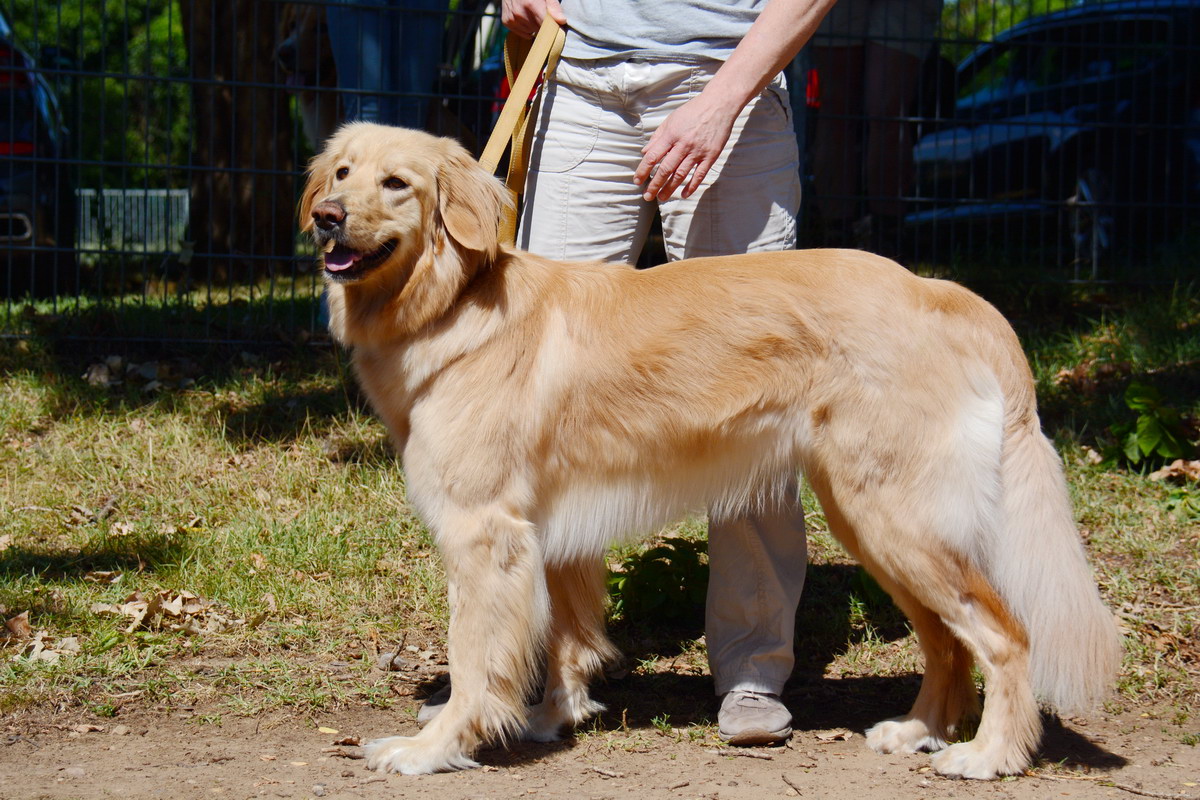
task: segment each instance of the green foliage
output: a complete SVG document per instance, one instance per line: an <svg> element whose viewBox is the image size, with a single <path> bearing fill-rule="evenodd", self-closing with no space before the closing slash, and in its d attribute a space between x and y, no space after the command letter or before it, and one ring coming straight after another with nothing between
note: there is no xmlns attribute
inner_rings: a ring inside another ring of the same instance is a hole
<svg viewBox="0 0 1200 800"><path fill-rule="evenodd" d="M992 40L998 34L1029 18L1075 6L1077 0L947 0L943 7L939 36L943 40L942 54L956 62L965 57L980 43Z"/></svg>
<svg viewBox="0 0 1200 800"><path fill-rule="evenodd" d="M647 622L678 622L691 619L704 604L708 581L708 565L705 559L706 542L681 539L672 539L645 551L625 558L617 569L610 573L608 582L612 616Z"/></svg>
<svg viewBox="0 0 1200 800"><path fill-rule="evenodd" d="M75 63L43 63L41 67L71 66L87 75L46 73L60 101L76 152L87 161L133 164L127 167L84 166L78 180L81 187L142 186L153 188L177 188L185 185L183 172L164 169L162 165L188 163L190 104L187 55L178 0L80 0L52 3L42 0L8 0L0 5L22 44L38 57L48 48L55 49Z"/></svg>
<svg viewBox="0 0 1200 800"><path fill-rule="evenodd" d="M1195 488L1189 485L1174 488L1170 491L1166 504L1168 511L1186 519L1200 519L1200 494L1197 494Z"/></svg>
<svg viewBox="0 0 1200 800"><path fill-rule="evenodd" d="M1125 405L1137 416L1133 421L1123 421L1110 426L1110 432L1117 438L1117 449L1110 453L1110 460L1118 460L1122 457L1130 463L1136 465L1147 459L1171 460L1188 456L1196 449L1188 439L1182 415L1176 408L1166 404L1161 392L1155 387L1135 380L1128 387L1124 396Z"/></svg>

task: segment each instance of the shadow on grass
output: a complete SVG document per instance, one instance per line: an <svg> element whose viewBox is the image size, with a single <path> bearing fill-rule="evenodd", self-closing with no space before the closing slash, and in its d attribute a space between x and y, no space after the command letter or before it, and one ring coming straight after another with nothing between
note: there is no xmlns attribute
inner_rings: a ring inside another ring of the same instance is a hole
<svg viewBox="0 0 1200 800"><path fill-rule="evenodd" d="M188 555L188 547L184 539L165 536L156 536L127 542L120 539L110 539L81 548L59 549L40 549L18 545L12 546L0 552L0 607L16 608L29 611L33 618L43 617L55 620L65 628L73 619L93 616L87 613L73 614L54 589L55 585L86 581L89 575L105 572L116 573L154 571L160 568L181 563Z"/></svg>
<svg viewBox="0 0 1200 800"><path fill-rule="evenodd" d="M188 308L137 306L83 308L74 313L30 313L21 325L0 325L12 338L0 339L0 373L31 373L47 397L43 405L51 419L122 414L147 411L203 413L190 396L197 392L210 395L207 407L234 443L292 442L313 422L346 415L347 410L365 411L368 407L350 373L347 354L327 342L313 344L294 335L298 328L267 324L279 314L279 301L240 301L215 313L219 316L243 312L249 322L240 329L200 327L204 311ZM206 332L214 335L211 342L199 337ZM193 342L179 341L194 335Z"/></svg>
<svg viewBox="0 0 1200 800"><path fill-rule="evenodd" d="M96 571L152 570L162 566L178 564L187 553L187 545L182 538L163 535L139 539L128 543L119 538L105 540L99 544L62 550L39 550L19 545L11 546L0 553L0 578L15 578L19 576L36 576L41 579L56 581L82 579L89 573Z"/></svg>

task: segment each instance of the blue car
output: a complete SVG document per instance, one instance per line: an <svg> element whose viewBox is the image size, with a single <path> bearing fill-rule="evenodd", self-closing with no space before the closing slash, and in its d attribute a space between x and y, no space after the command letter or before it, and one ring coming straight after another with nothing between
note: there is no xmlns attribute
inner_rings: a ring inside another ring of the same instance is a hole
<svg viewBox="0 0 1200 800"><path fill-rule="evenodd" d="M75 253L76 203L68 158L67 133L56 96L32 57L15 42L9 22L0 14L0 296L11 297L30 291L39 294L73 294L78 282Z"/></svg>
<svg viewBox="0 0 1200 800"><path fill-rule="evenodd" d="M959 230L966 224L1004 225L1004 235L1064 245L1077 264L1095 265L1118 248L1172 235L1196 208L1200 187L1200 0L1116 0L1082 5L1022 22L975 50L957 66L953 113L915 143L916 195L905 224L916 234Z"/></svg>

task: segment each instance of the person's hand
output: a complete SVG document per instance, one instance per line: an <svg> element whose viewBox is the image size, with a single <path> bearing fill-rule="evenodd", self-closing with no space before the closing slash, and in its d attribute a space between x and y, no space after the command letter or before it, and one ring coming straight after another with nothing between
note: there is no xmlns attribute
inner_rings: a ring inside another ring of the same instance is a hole
<svg viewBox="0 0 1200 800"><path fill-rule="evenodd" d="M740 109L734 103L706 96L703 92L669 115L652 136L642 151L643 157L635 171L634 182L639 185L645 184L644 200L666 200L682 185L682 197L687 198L697 189L726 146Z"/></svg>
<svg viewBox="0 0 1200 800"><path fill-rule="evenodd" d="M566 25L567 21L558 0L502 0L502 8L501 19L503 24L514 34L523 38L531 38L536 35L547 13L561 25Z"/></svg>

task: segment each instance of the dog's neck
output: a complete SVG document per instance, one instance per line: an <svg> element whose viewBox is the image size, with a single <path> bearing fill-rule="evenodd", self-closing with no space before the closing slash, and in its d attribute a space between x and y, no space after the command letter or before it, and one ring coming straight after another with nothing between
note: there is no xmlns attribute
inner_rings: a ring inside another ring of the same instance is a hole
<svg viewBox="0 0 1200 800"><path fill-rule="evenodd" d="M494 269L494 262L490 255L465 249L447 237L441 236L434 241L426 243L410 256L397 255L409 263L404 268L387 270L358 283L343 284L332 282L328 285L331 335L340 343L349 347L369 347L375 345L402 345L453 312L465 291L478 276Z"/></svg>
<svg viewBox="0 0 1200 800"><path fill-rule="evenodd" d="M529 277L521 268L523 261L505 250L487 267L476 270L471 280L464 281L448 306L423 326L407 332L395 322L397 311L403 309L399 300L372 308L355 305L358 293L342 291L331 295L331 330L338 324L352 335L338 340L354 346L353 359L360 379L369 396L378 391L386 391L392 409L407 408L434 383L443 370L475 352L486 348L499 337L510 336L536 313L528 298ZM363 327L370 319L380 323L381 329L369 331ZM389 420L389 426L395 429L403 427L399 420Z"/></svg>

